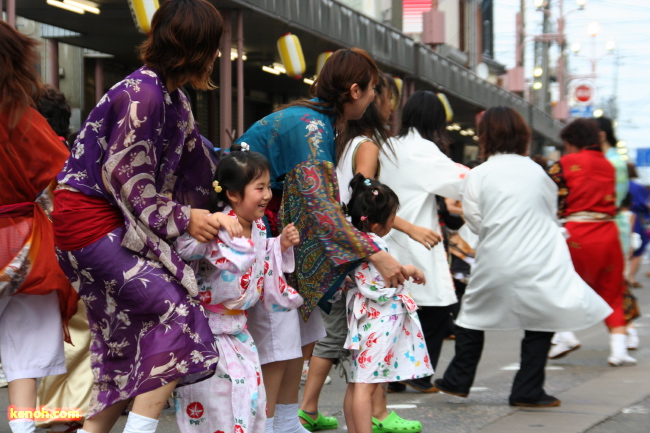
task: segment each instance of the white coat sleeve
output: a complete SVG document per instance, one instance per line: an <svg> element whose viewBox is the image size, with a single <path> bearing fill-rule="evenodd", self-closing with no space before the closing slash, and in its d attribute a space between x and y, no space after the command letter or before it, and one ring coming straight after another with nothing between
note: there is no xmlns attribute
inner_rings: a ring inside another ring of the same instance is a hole
<svg viewBox="0 0 650 433"><path fill-rule="evenodd" d="M479 202L480 175L478 176L474 173L470 173L467 177L464 184L462 195L463 216L467 225L473 233L478 234L482 223L482 216L480 211Z"/></svg>
<svg viewBox="0 0 650 433"><path fill-rule="evenodd" d="M423 140L423 145L416 154L412 155L409 162L409 171L411 175L416 177L417 181L426 192L457 200L461 200L461 191L464 180L466 176L469 172L469 168L461 164L456 163L439 150L435 144L427 140Z"/></svg>

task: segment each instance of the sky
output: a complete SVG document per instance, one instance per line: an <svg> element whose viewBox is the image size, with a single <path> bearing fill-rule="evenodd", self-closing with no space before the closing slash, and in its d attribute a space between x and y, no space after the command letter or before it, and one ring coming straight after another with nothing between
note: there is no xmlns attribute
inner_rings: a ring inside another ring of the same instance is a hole
<svg viewBox="0 0 650 433"><path fill-rule="evenodd" d="M650 148L650 0L588 0L584 10L577 10L576 0L564 0L567 46L577 42L582 46L578 56L567 50L569 58L569 73L575 75L591 73L591 58L597 58L595 87L597 106L604 105L600 102L616 93L619 111L616 131L619 140L625 141L630 151L631 162L635 160L636 148ZM495 59L510 68L515 65L515 14L520 10L520 0L494 0ZM526 0L526 35L542 34L543 13L536 10L533 4L535 0ZM525 75L532 80L534 42L526 43ZM599 21L601 29L595 39L588 35L587 26L594 21ZM556 24L559 0L549 0L553 14L550 20ZM616 43L614 52L608 54L605 46L608 41ZM551 51L556 55L557 47ZM593 48L595 42L596 56Z"/></svg>

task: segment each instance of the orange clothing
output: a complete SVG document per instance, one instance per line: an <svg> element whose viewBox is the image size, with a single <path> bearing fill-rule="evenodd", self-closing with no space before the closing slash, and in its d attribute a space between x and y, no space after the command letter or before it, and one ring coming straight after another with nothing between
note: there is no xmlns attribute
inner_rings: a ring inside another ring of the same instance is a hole
<svg viewBox="0 0 650 433"><path fill-rule="evenodd" d="M0 183L0 266L0 291L9 290L11 294L19 293L33 295L44 295L56 290L59 299L64 325L76 311L77 295L59 266L55 254L52 225L44 211L35 201L40 193L53 181L62 168L69 154L68 150L41 115L34 109L28 108L12 131L8 129L8 112L0 113ZM69 339L66 325L66 340Z"/></svg>

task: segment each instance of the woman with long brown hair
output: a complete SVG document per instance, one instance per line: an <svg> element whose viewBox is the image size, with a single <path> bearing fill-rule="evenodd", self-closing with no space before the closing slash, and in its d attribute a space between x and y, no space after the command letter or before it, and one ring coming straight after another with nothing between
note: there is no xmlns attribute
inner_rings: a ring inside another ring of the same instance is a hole
<svg viewBox="0 0 650 433"><path fill-rule="evenodd" d="M387 282L395 285L404 281L403 269L400 264L378 248L367 235L355 229L347 220L339 204L339 186L336 180L335 161L345 145L344 136L348 120L360 118L375 97L375 87L378 81L378 70L373 60L362 49L339 49L328 59L310 91L313 98L295 101L254 124L237 142L249 144L251 150L264 154L271 163L271 179L279 227L293 222L300 233L301 244L295 247L296 268L289 281L306 300L302 308L303 317L311 320L302 324L296 312L267 312L257 306L250 310L249 328L258 346L267 392L268 416L274 420L276 432L290 433L306 431L298 422L298 390L303 360L300 348L325 336L319 314L311 314L317 305L329 312L328 300L340 286L346 275L361 259L368 258L377 266ZM266 431L274 431L270 425Z"/></svg>
<svg viewBox="0 0 650 433"><path fill-rule="evenodd" d="M212 239L222 225L230 234L241 235L241 227L223 214L208 212L209 187L215 167L192 116L189 102L179 88L187 83L204 90L213 88L210 77L223 27L221 16L212 4L204 0L169 0L162 3L152 19L151 33L140 47L140 57L145 65L111 88L91 112L72 147L71 156L58 178L59 186L55 194L53 219L60 264L85 302L91 330L91 365L95 379L89 408L82 432L107 433L132 397L134 401L125 432L155 432L162 408L176 385L193 383L213 375L218 357L213 335L197 298L197 283L193 271L172 248L171 241L186 232L202 241Z"/></svg>
<svg viewBox="0 0 650 433"><path fill-rule="evenodd" d="M56 261L51 224L44 211L36 202L38 195L51 193L49 188L70 153L45 120L34 108L36 100L43 89L40 79L33 66L38 58L38 42L21 34L0 20L0 161L0 267L0 355L9 386L9 408L34 409L36 405L36 378L64 373L66 369L63 348L64 334L68 343L67 321L75 313L77 296ZM18 418L9 410L10 427L13 432L33 432L36 427L32 417Z"/></svg>

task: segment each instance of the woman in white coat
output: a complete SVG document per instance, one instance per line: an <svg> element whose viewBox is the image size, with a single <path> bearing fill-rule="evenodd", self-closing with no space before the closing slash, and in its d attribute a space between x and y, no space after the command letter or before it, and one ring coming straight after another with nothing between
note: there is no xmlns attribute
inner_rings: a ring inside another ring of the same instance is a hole
<svg viewBox="0 0 650 433"><path fill-rule="evenodd" d="M402 113L402 123L398 137L390 141L394 152L380 152L380 181L390 186L397 193L401 204L396 215L416 226L426 227L440 234L436 195L459 200L463 179L470 169L454 162L443 152L449 141L445 127L452 114L445 97L430 91L417 91L407 100ZM442 243L426 246L409 237L406 233L393 229L385 238L393 255L399 262L412 264L425 272L426 285L410 285L411 294L419 307L418 312L432 366L435 371L443 340L446 336L451 305L457 302L446 254ZM406 384L422 392L436 392L430 377L405 381ZM403 390L402 384L389 384L389 391L393 392Z"/></svg>
<svg viewBox="0 0 650 433"><path fill-rule="evenodd" d="M522 116L509 107L495 107L486 111L479 125L479 145L487 161L471 171L466 180L463 191L463 207L466 224L479 238L475 261L456 325L455 355L442 378L435 381L436 388L447 393L466 398L473 382L483 346L485 330L526 330L521 347L521 367L514 380L509 400L510 406L551 407L560 405L560 401L544 392L544 370L553 332L559 330L579 330L597 323L611 313L611 308L576 274L566 242L557 223L557 187L540 166L526 156L531 133Z"/></svg>

